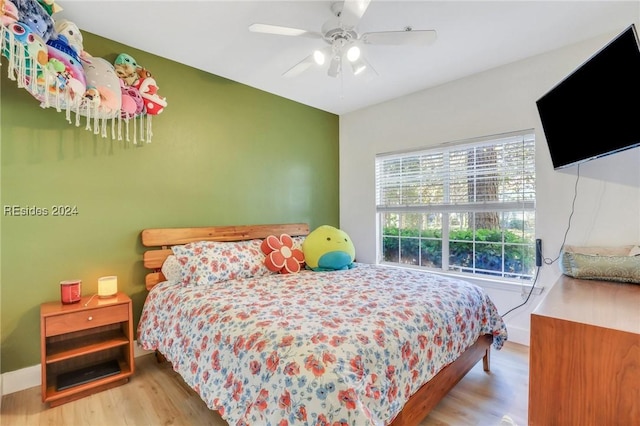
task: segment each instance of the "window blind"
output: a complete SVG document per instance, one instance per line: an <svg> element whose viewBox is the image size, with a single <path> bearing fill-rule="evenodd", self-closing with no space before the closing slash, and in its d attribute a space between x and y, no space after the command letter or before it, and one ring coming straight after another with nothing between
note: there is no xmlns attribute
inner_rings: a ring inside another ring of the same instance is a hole
<svg viewBox="0 0 640 426"><path fill-rule="evenodd" d="M480 141L471 141L410 152L379 155L376 159L376 206L378 212L427 211L434 212L534 210L535 206L535 139L532 130L506 136L499 136Z"/></svg>

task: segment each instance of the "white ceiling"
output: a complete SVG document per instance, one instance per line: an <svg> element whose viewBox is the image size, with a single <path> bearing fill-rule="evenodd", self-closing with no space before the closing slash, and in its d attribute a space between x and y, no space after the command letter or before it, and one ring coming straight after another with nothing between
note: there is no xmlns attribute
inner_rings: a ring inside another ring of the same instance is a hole
<svg viewBox="0 0 640 426"><path fill-rule="evenodd" d="M400 31L409 25L414 29L436 29L438 40L429 46L386 46L366 45L363 53L378 75L373 78L358 78L346 72L336 79L326 75L326 68L313 68L294 78L286 78L281 75L317 48L326 46L322 40L253 33L247 27L256 22L287 26L320 32L324 22L333 17L330 1L237 1L137 1L57 0L64 10L54 15L54 19L68 19L76 23L80 29L310 106L336 114L342 114L607 33L620 32L632 23L640 21L640 1L423 1L372 0L356 29L359 33L374 31ZM150 70L156 74L161 85L162 70Z"/></svg>

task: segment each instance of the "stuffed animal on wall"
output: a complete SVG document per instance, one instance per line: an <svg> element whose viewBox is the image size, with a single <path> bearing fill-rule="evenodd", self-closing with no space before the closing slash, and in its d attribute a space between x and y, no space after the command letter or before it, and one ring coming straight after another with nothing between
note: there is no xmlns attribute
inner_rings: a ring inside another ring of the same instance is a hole
<svg viewBox="0 0 640 426"><path fill-rule="evenodd" d="M144 113L144 101L137 87L133 86L138 82L139 78L138 72L140 68L135 59L131 56L125 53L121 53L116 58L114 62L114 67L116 74L120 80L122 105L121 117L126 119L135 117Z"/></svg>
<svg viewBox="0 0 640 426"><path fill-rule="evenodd" d="M81 32L76 24L72 22L65 19L55 21L54 28L57 34L53 36L54 38L62 36L65 37L67 43L76 53L80 58L86 56L83 45L83 37Z"/></svg>
<svg viewBox="0 0 640 426"><path fill-rule="evenodd" d="M302 245L303 252L307 268L316 271L329 271L350 269L354 267L355 253L355 248L350 238L347 233L339 229L329 225L323 225L308 234Z"/></svg>
<svg viewBox="0 0 640 426"><path fill-rule="evenodd" d="M58 5L54 0L37 0L38 2L49 15L52 15L63 10L63 8Z"/></svg>
<svg viewBox="0 0 640 426"><path fill-rule="evenodd" d="M5 43L0 42L3 48L1 53L8 58L13 55L24 58L24 62L21 63L21 72L25 77L24 84L30 84L32 73L40 74L37 65L41 67L46 67L48 62L48 50L47 46L42 39L27 26L18 20L5 26L4 36ZM15 43L15 49L10 46Z"/></svg>
<svg viewBox="0 0 640 426"><path fill-rule="evenodd" d="M19 12L16 6L9 0L0 0L0 22L2 25L7 26L12 23L18 21Z"/></svg>
<svg viewBox="0 0 640 426"><path fill-rule="evenodd" d="M41 67L45 67L47 64L49 59L48 54L48 49L46 43L40 37L33 33L32 37L29 37L27 44L27 49L31 58L33 58Z"/></svg>
<svg viewBox="0 0 640 426"><path fill-rule="evenodd" d="M87 83L87 90L84 95L87 98L98 107L99 116L109 118L117 116L122 106L122 93L119 80L111 63L103 58L95 57L85 57L82 61Z"/></svg>
<svg viewBox="0 0 640 426"><path fill-rule="evenodd" d="M21 55L23 53L27 59L33 58L39 61L46 58L39 57L41 53L38 49L44 50L45 55L47 51L46 45L39 36L23 23L18 21L7 24L4 33L4 37L6 42L3 46L3 54L8 57L13 54ZM11 38L17 44L21 44L24 48L23 52L11 52ZM43 61L46 65L46 60Z"/></svg>
<svg viewBox="0 0 640 426"><path fill-rule="evenodd" d="M144 111L144 101L137 88L129 86L120 78L121 98L121 118L126 119L133 118L143 113Z"/></svg>
<svg viewBox="0 0 640 426"><path fill-rule="evenodd" d="M55 32L53 19L51 17L43 7L35 0L13 0L13 3L16 7L18 11L18 19L31 29L35 33L39 35L43 39L46 44Z"/></svg>
<svg viewBox="0 0 640 426"><path fill-rule="evenodd" d="M138 69L139 67L135 59L131 56L124 53L120 53L116 58L114 62L114 66L116 73L120 79L124 81L127 86L132 86L139 80Z"/></svg>
<svg viewBox="0 0 640 426"><path fill-rule="evenodd" d="M64 72L58 75L65 82L59 87L69 91L72 96L74 104L78 104L82 99L86 91L86 76L80 59L77 53L67 42L64 36L50 39L47 43L49 60L54 59L61 63L65 66Z"/></svg>
<svg viewBox="0 0 640 426"><path fill-rule="evenodd" d="M139 92L144 101L144 106L145 110L148 115L157 115L161 113L167 105L166 98L160 96L157 92L159 88L155 80L147 69L139 66L137 69L138 79L132 86L138 89Z"/></svg>

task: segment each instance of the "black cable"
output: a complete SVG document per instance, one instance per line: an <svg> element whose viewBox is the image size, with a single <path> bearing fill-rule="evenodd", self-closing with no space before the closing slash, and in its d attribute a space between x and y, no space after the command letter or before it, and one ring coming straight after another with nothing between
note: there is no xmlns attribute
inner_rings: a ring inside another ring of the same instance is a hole
<svg viewBox="0 0 640 426"><path fill-rule="evenodd" d="M536 273L530 290L526 298L523 303L512 308L505 313L500 316L504 317L505 316L516 309L517 309L525 305L528 301L535 287L540 269L540 267L537 267Z"/></svg>
<svg viewBox="0 0 640 426"><path fill-rule="evenodd" d="M575 211L575 203L577 198L578 190L578 185L580 177L580 166L578 163L577 168L577 175L576 180L574 186L574 196L572 202L571 212L569 216L568 225L564 235L564 237L557 256L556 258L552 260L548 258L543 258L544 264L550 265L556 262L560 258L563 249L565 245L567 236L571 227L571 221Z"/></svg>
<svg viewBox="0 0 640 426"><path fill-rule="evenodd" d="M571 221L575 211L575 203L577 198L578 190L577 192L580 175L580 166L578 163L577 168L577 175L576 180L574 186L574 196L572 202L571 212L569 216L568 225L566 230L564 236L558 255L555 259L543 258L544 264L550 265L557 261L560 257L563 249L565 245L567 236L571 227ZM534 289L539 275L540 267L537 267L536 273L533 281L532 286L527 297L524 302L512 308L505 313L500 316L504 317L505 316L514 310L519 308L525 305L528 301Z"/></svg>

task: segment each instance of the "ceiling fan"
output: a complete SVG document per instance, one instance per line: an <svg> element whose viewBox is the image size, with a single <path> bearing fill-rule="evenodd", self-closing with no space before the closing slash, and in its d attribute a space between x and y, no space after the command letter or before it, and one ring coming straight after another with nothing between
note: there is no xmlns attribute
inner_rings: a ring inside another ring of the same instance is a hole
<svg viewBox="0 0 640 426"><path fill-rule="evenodd" d="M328 45L314 51L302 60L282 74L286 77L293 77L299 75L314 64L324 65L329 57L329 64L327 74L332 77L338 77L343 71L344 62L350 64L354 75L359 75L368 70L374 72L373 68L366 60L362 54L361 45L427 45L435 41L437 36L435 30L415 30L410 27L406 27L400 31L384 31L360 33L355 29L369 6L371 0L345 0L331 4L331 11L336 16L323 24L320 32L283 26L260 23L251 24L248 30L252 32L297 37L303 37L324 40Z"/></svg>

